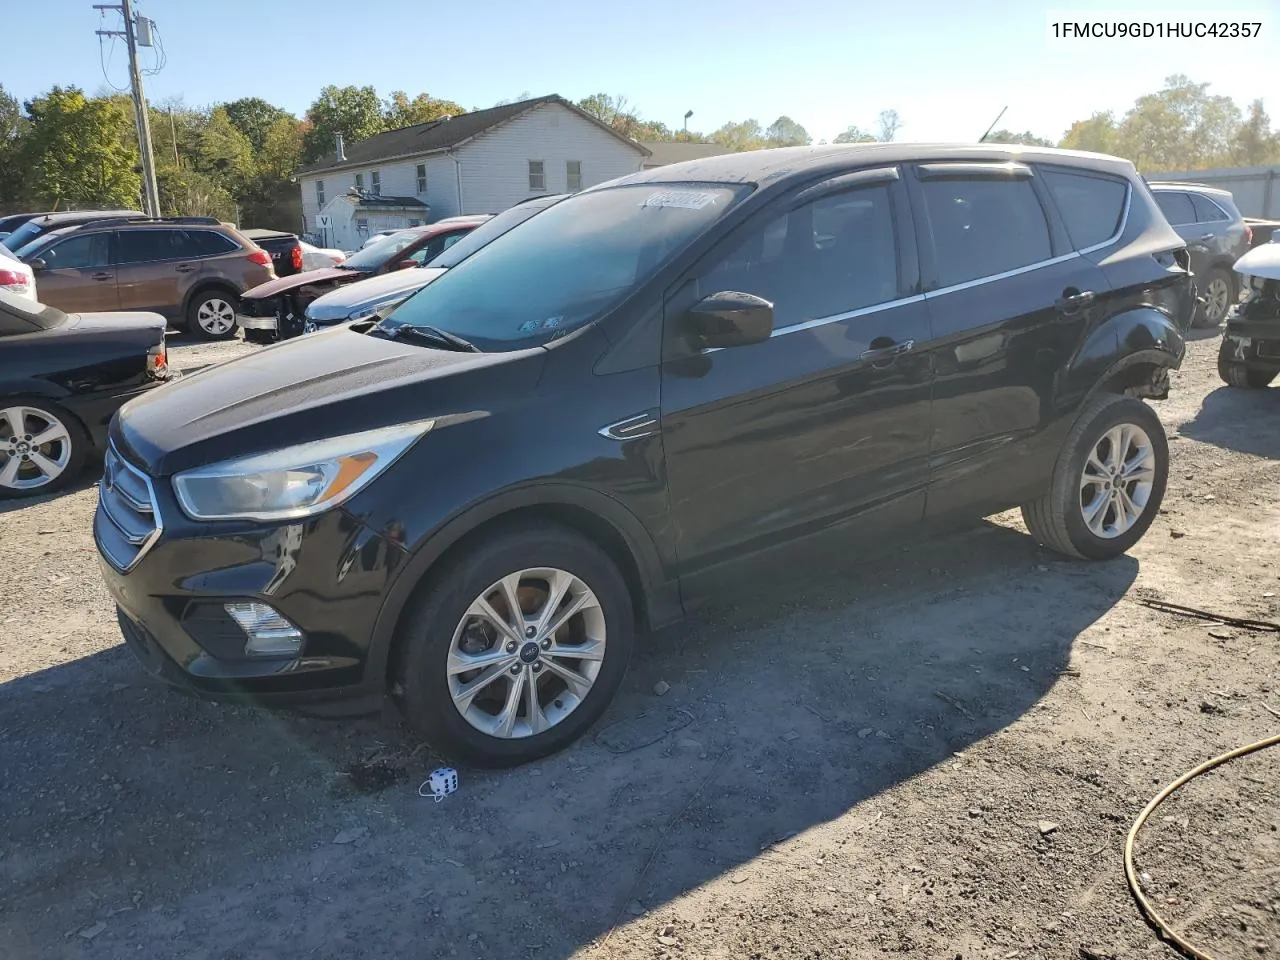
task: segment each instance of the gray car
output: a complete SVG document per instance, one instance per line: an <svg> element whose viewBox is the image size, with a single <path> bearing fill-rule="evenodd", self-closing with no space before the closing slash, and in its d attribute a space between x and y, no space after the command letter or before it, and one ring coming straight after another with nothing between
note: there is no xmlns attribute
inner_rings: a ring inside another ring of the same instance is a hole
<svg viewBox="0 0 1280 960"><path fill-rule="evenodd" d="M1251 231L1228 191L1194 183L1151 182L1150 187L1160 208L1171 225L1186 242L1199 293L1205 300L1195 315L1195 326L1214 327L1221 323L1230 307L1238 300L1240 290L1232 266L1237 259L1251 248Z"/></svg>

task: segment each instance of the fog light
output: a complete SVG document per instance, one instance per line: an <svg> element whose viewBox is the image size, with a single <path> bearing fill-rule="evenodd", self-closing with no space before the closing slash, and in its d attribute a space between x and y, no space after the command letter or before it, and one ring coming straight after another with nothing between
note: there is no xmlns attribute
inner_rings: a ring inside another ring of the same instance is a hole
<svg viewBox="0 0 1280 960"><path fill-rule="evenodd" d="M303 633L289 621L268 605L255 602L225 603L225 610L237 623L246 634L245 655L253 657L273 657L296 656L302 647Z"/></svg>

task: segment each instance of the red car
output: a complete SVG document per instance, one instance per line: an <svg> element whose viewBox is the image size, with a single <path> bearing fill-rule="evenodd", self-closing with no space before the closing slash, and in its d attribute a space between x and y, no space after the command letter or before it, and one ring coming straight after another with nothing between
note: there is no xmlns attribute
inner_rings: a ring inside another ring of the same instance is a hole
<svg viewBox="0 0 1280 960"><path fill-rule="evenodd" d="M305 308L318 297L340 286L399 269L423 267L458 240L488 220L491 215L478 215L473 217L460 217L421 227L406 228L364 248L338 266L301 272L264 283L249 290L241 296L236 318L248 341L262 343L297 336L305 331Z"/></svg>

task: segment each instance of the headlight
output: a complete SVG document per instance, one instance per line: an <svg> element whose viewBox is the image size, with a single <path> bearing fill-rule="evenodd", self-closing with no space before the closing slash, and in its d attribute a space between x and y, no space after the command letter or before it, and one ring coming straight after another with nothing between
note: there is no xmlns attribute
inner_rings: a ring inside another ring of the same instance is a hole
<svg viewBox="0 0 1280 960"><path fill-rule="evenodd" d="M196 520L243 519L273 521L301 518L323 512L354 495L386 469L435 424L428 420L304 444L177 473L173 480L174 491L185 514Z"/></svg>

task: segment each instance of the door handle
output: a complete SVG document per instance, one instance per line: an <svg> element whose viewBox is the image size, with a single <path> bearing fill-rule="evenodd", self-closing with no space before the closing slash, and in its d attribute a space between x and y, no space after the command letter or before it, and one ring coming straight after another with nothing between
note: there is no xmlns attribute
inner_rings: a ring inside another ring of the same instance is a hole
<svg viewBox="0 0 1280 960"><path fill-rule="evenodd" d="M1072 286L1064 290L1062 295L1056 302L1056 307L1063 313L1071 314L1079 311L1093 304L1096 299L1096 294L1091 291L1080 291Z"/></svg>
<svg viewBox="0 0 1280 960"><path fill-rule="evenodd" d="M176 271L180 273L188 273L192 272L196 269L194 266L187 264L181 264L176 267Z"/></svg>
<svg viewBox="0 0 1280 960"><path fill-rule="evenodd" d="M91 279L98 281L107 281L113 279L114 275L110 273L100 272L91 275Z"/></svg>
<svg viewBox="0 0 1280 960"><path fill-rule="evenodd" d="M1200 241L1203 242L1211 241L1215 239L1215 234L1211 233L1206 233L1199 238Z"/></svg>
<svg viewBox="0 0 1280 960"><path fill-rule="evenodd" d="M876 362L891 360L914 349L915 340L906 340L900 343L877 347L873 347L863 351L860 355L860 359Z"/></svg>

